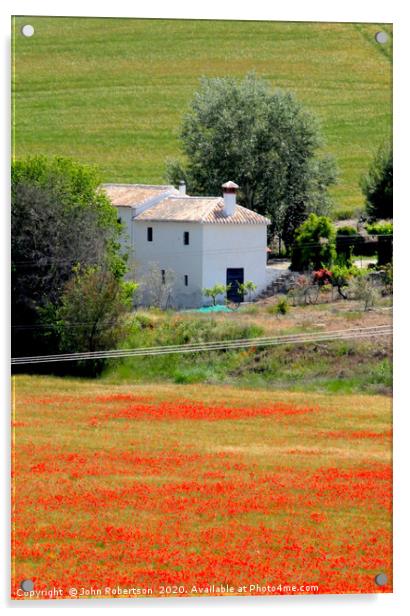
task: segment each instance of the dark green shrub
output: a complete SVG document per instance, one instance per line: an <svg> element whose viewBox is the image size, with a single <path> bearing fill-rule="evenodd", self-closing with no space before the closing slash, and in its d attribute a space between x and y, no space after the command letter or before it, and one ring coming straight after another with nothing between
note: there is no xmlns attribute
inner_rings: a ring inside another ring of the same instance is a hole
<svg viewBox="0 0 410 616"><path fill-rule="evenodd" d="M292 254L291 269L295 271L318 270L324 267L330 267L336 256L336 232L330 219L325 216L318 216L312 213L304 223L296 230L295 239L292 249Z"/></svg>

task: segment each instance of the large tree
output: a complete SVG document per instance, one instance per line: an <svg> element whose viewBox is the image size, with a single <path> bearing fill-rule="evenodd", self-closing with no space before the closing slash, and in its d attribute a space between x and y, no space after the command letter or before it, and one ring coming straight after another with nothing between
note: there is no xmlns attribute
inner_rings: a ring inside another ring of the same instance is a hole
<svg viewBox="0 0 410 616"><path fill-rule="evenodd" d="M361 187L366 200L366 209L371 219L389 219L393 217L393 152L391 143L383 143L379 148L370 165L368 172L361 180Z"/></svg>
<svg viewBox="0 0 410 616"><path fill-rule="evenodd" d="M335 181L336 172L333 160L327 156L319 156L318 152L323 144L316 119L292 94L279 91L272 92L265 82L251 73L241 81L231 78L203 78L201 87L194 97L189 111L183 118L181 133L182 148L185 155L185 161L168 161L167 179L175 184L181 179L185 180L189 193L200 195L205 194L220 195L221 184L232 179L240 185L240 203L251 209L270 217L272 222L271 231L283 239L288 246L292 243L296 229L310 213L325 214L329 212L330 202L327 190L329 185Z"/></svg>
<svg viewBox="0 0 410 616"><path fill-rule="evenodd" d="M120 280L125 270L125 263L119 252L119 236L121 228L117 221L116 212L103 192L99 188L99 178L93 169L64 158L47 159L42 156L14 162L12 170L11 249L12 281L12 351L14 356L35 354L57 350L58 343L55 339L55 328L45 317L45 309L51 306L57 307L67 283L73 275L75 266L98 267L111 272L116 279Z"/></svg>

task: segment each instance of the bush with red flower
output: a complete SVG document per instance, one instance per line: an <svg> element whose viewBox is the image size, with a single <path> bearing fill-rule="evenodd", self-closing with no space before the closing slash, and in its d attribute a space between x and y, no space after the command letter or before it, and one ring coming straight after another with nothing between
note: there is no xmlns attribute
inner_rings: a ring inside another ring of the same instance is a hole
<svg viewBox="0 0 410 616"><path fill-rule="evenodd" d="M332 283L332 277L333 275L331 271L325 268L322 268L318 270L313 272L313 284L317 284L321 287L325 285L333 284Z"/></svg>

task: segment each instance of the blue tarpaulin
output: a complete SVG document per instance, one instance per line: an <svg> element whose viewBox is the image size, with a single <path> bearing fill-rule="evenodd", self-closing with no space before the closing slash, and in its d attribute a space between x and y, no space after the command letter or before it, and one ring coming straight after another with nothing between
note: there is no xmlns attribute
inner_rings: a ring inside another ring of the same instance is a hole
<svg viewBox="0 0 410 616"><path fill-rule="evenodd" d="M195 312L207 313L218 312L232 312L232 309L224 305L215 305L217 306L213 306L203 307L199 309L195 310Z"/></svg>

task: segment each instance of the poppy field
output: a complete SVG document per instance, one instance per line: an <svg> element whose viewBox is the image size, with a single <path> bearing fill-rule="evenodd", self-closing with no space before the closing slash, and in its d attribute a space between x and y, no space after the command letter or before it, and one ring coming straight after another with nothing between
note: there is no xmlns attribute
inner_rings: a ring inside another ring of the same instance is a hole
<svg viewBox="0 0 410 616"><path fill-rule="evenodd" d="M299 392L245 390L204 385L119 385L63 378L13 376L12 459L12 598L22 599L174 596L303 594L392 592L392 433L391 398L387 396L310 394ZM378 587L374 577L383 572L388 583ZM21 590L22 580L33 581L31 592Z"/></svg>

